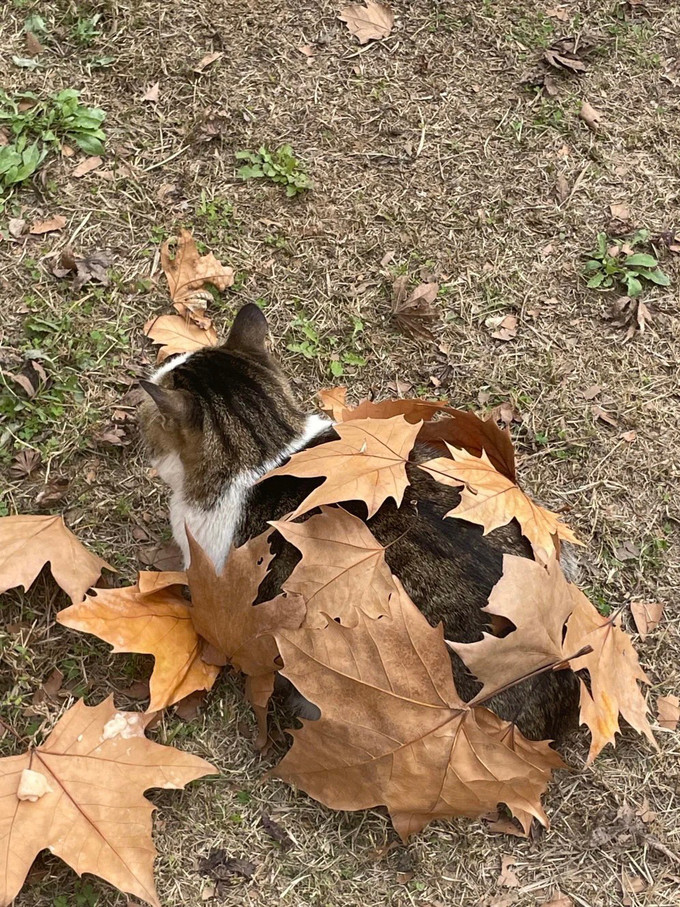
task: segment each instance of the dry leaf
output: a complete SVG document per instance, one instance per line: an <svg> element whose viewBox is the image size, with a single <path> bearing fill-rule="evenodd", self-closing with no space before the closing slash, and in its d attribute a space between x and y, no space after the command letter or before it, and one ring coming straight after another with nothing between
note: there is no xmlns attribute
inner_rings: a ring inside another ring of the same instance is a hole
<svg viewBox="0 0 680 907"><path fill-rule="evenodd" d="M194 691L211 689L218 673L218 667L206 664L200 657L200 642L192 621L192 609L179 590L172 587L144 595L140 593L138 586L113 589L101 589L81 603L60 611L57 616L58 622L70 628L95 635L111 644L114 652L131 652L153 655L156 660L150 682L150 711L158 711L180 700Z"/></svg>
<svg viewBox="0 0 680 907"><path fill-rule="evenodd" d="M29 57L33 57L37 56L43 52L44 48L38 39L30 30L25 36L26 46L27 53Z"/></svg>
<svg viewBox="0 0 680 907"><path fill-rule="evenodd" d="M309 494L289 518L295 518L318 506L355 500L364 501L368 510L368 518L372 517L388 498L392 498L400 506L408 482L405 465L421 425L410 425L402 415L389 419L366 419L337 424L335 429L340 438L293 454L288 462L267 474L260 482L277 475L293 475L301 477L324 477L323 483Z"/></svg>
<svg viewBox="0 0 680 907"><path fill-rule="evenodd" d="M158 81L150 87L142 96L142 101L146 102L157 103L159 99L160 89L160 84Z"/></svg>
<svg viewBox="0 0 680 907"><path fill-rule="evenodd" d="M432 305L439 290L439 284L434 282L419 284L407 298L408 277L396 278L393 287L393 316L400 330L407 335L417 339L428 340L434 340L430 327L437 319L437 314Z"/></svg>
<svg viewBox="0 0 680 907"><path fill-rule="evenodd" d="M85 285L91 282L95 282L107 287L110 283L108 269L111 265L111 260L106 252L97 252L85 257L76 256L68 246L61 254L58 266L53 267L52 272L59 279L66 277L71 274L75 274L73 289L77 292Z"/></svg>
<svg viewBox="0 0 680 907"><path fill-rule="evenodd" d="M637 682L650 683L640 666L637 655L627 634L610 619L602 617L582 593L575 589L576 606L568 621L564 645L565 652L577 652L584 646L590 646L593 651L569 662L573 671L587 669L590 676L590 691L580 679L581 723L587 724L591 731L592 738L588 759L590 764L608 742L615 746L615 736L619 729L619 713L637 731L645 735L654 747L658 748L646 716L647 706Z"/></svg>
<svg viewBox="0 0 680 907"><path fill-rule="evenodd" d="M13 459L10 468L10 473L13 477L26 478L39 467L41 463L41 453L35 450L27 449L19 452Z"/></svg>
<svg viewBox="0 0 680 907"><path fill-rule="evenodd" d="M554 43L544 51L544 60L556 69L566 70L575 73L583 73L587 71L587 66L578 56L576 52L576 41L572 38L562 38Z"/></svg>
<svg viewBox="0 0 680 907"><path fill-rule="evenodd" d="M574 907L574 903L571 898L562 894L559 891L552 895L550 900L543 903L542 907Z"/></svg>
<svg viewBox="0 0 680 907"><path fill-rule="evenodd" d="M568 181L564 175L560 173L557 177L556 182L556 192L559 203L564 204L568 199L570 195L570 187Z"/></svg>
<svg viewBox="0 0 680 907"><path fill-rule="evenodd" d="M33 861L41 850L48 849L80 874L91 873L156 907L160 907L154 885L153 864L156 853L151 837L151 816L155 807L141 795L149 788L180 789L194 779L218 772L201 758L156 743L144 738L145 716L139 713L116 711L111 697L96 706L87 708L81 700L65 713L45 742L24 754L0 759L0 825L4 832L0 839L0 905L9 905L20 890ZM37 797L19 797L21 781L27 770L42 777Z"/></svg>
<svg viewBox="0 0 680 907"><path fill-rule="evenodd" d="M270 523L284 538L301 552L302 558L284 584L282 589L288 593L301 595L307 608L305 627L324 626L328 618L340 620L346 626L356 625L359 611L373 619L389 612L389 596L396 591L391 572L385 560L385 551L362 520L337 507L321 507L321 513L301 523L274 520Z"/></svg>
<svg viewBox="0 0 680 907"><path fill-rule="evenodd" d="M496 339L501 340L506 342L515 338L517 334L517 330L518 320L516 316L512 315L507 315L501 319L496 328L492 333L491 336Z"/></svg>
<svg viewBox="0 0 680 907"><path fill-rule="evenodd" d="M589 102L583 100L579 115L579 116L592 131L596 132L603 115L602 112L593 107Z"/></svg>
<svg viewBox="0 0 680 907"><path fill-rule="evenodd" d="M516 874L511 867L517 865L517 859L511 855L503 854L501 857L501 870L498 881L498 884L503 887L516 888L520 886L519 880Z"/></svg>
<svg viewBox="0 0 680 907"><path fill-rule="evenodd" d="M41 235L46 233L60 231L66 226L66 218L60 215L56 215L51 218L41 221L35 221L32 225L29 231L31 235Z"/></svg>
<svg viewBox="0 0 680 907"><path fill-rule="evenodd" d="M346 401L347 388L342 386L334 388L324 389L317 393L320 409L331 417L333 421L342 421L343 415L348 409Z"/></svg>
<svg viewBox="0 0 680 907"><path fill-rule="evenodd" d="M569 20L569 13L567 9L558 7L557 7L546 10L545 15L549 17L558 19L559 21L566 22Z"/></svg>
<svg viewBox="0 0 680 907"><path fill-rule="evenodd" d="M595 420L600 420L616 428L618 427L618 422L606 411L601 407L597 405L591 405L591 412Z"/></svg>
<svg viewBox="0 0 680 907"><path fill-rule="evenodd" d="M203 330L196 324L178 315L163 315L151 319L144 325L144 334L161 347L158 352L158 361L161 362L168 357L181 352L192 352L207 346L216 346L218 342L217 334L212 327Z"/></svg>
<svg viewBox="0 0 680 907"><path fill-rule="evenodd" d="M200 327L208 328L211 322L205 318L206 305L212 300L212 294L205 288L209 283L221 292L234 284L234 272L232 268L223 266L212 253L201 255L190 232L183 229L176 240L168 240L161 245L161 264L168 282L170 296L179 314L196 320ZM174 258L171 254L171 243L175 243Z"/></svg>
<svg viewBox="0 0 680 907"><path fill-rule="evenodd" d="M21 218L10 218L8 221L8 232L13 238L18 239L24 234L26 226L26 221Z"/></svg>
<svg viewBox="0 0 680 907"><path fill-rule="evenodd" d="M563 633L565 622L576 606L573 592L577 588L568 583L556 560L552 559L546 567L529 559L505 554L503 558L503 573L490 594L488 604L482 611L508 619L517 628L501 638L484 632L482 641L469 643L447 642L448 646L459 655L469 669L484 686L473 701L484 699L517 678L519 665L524 675L564 660Z"/></svg>
<svg viewBox="0 0 680 907"><path fill-rule="evenodd" d="M478 457L448 445L451 458L437 458L419 466L444 485L462 487L460 504L445 516L467 520L484 526L484 535L516 518L523 533L532 545L535 558L545 564L558 553L555 544L555 537L576 544L580 544L571 530L562 523L557 515L535 503L509 478L495 470L485 452Z"/></svg>
<svg viewBox="0 0 680 907"><path fill-rule="evenodd" d="M196 65L193 71L200 74L208 67L217 61L224 55L223 52L215 51L205 55Z"/></svg>
<svg viewBox="0 0 680 907"><path fill-rule="evenodd" d="M680 721L680 700L677 695L671 695L664 697L657 698L657 713L660 726L672 731L676 730Z"/></svg>
<svg viewBox="0 0 680 907"><path fill-rule="evenodd" d="M294 745L273 772L333 809L354 810L386 804L397 831L404 840L436 818L483 815L503 802L512 810L526 811L545 824L546 818L539 802L552 768L561 762L553 750L546 753L546 745L523 740L519 745L506 741L509 725L484 709L469 709L457 696L441 628L432 628L396 581L400 592L391 599L390 616L374 621L360 614L357 626L351 629L331 620L324 629L283 630L275 635L285 665L281 672L321 711L321 718L291 732Z"/></svg>
<svg viewBox="0 0 680 907"><path fill-rule="evenodd" d="M46 563L50 562L50 570L56 582L70 597L75 604L82 600L86 592L100 576L102 568L113 569L105 561L88 551L66 526L61 515L40 516L18 515L0 518L0 594L10 588L21 585L27 591Z"/></svg>
<svg viewBox="0 0 680 907"><path fill-rule="evenodd" d="M622 433L620 437L627 443L631 443L635 441L637 437L637 433L635 430L631 430Z"/></svg>
<svg viewBox="0 0 680 907"><path fill-rule="evenodd" d="M634 602L630 604L632 614L636 627L641 638L643 640L657 627L661 619L663 613L664 607L663 603L638 602Z"/></svg>
<svg viewBox="0 0 680 907"><path fill-rule="evenodd" d="M611 216L616 219L625 222L630 221L630 212L628 206L624 204L611 204L610 207Z"/></svg>
<svg viewBox="0 0 680 907"><path fill-rule="evenodd" d="M91 156L84 160L71 171L71 175L76 178L80 178L100 167L103 162L101 157L97 156Z"/></svg>
<svg viewBox="0 0 680 907"><path fill-rule="evenodd" d="M600 385L593 385L582 391L583 398L589 401L593 399L601 393L602 389Z"/></svg>
<svg viewBox="0 0 680 907"><path fill-rule="evenodd" d="M364 44L371 40L380 40L389 36L394 24L394 15L392 11L387 5L371 0L364 0L365 5L351 4L342 9L338 18L346 23L348 28L352 35L356 36L360 44Z"/></svg>

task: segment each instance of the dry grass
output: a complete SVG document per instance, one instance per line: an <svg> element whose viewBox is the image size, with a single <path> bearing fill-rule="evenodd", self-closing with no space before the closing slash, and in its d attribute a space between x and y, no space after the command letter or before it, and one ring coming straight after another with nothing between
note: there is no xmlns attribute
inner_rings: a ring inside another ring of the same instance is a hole
<svg viewBox="0 0 680 907"><path fill-rule="evenodd" d="M630 5L613 0L549 3L503 0L393 2L398 22L388 41L359 48L336 17L341 4L324 0L204 0L87 2L6 0L0 32L8 88L42 91L74 86L107 112L109 181L96 172L76 181L69 160L50 162L35 187L17 198L27 220L61 212L69 221L63 233L0 244L3 297L1 364L11 372L35 342L24 331L29 314L51 322L48 370L61 379L75 375L83 396L64 395L64 414L47 415L44 429L28 444L43 451L44 468L30 480L9 480L2 500L8 510L36 511L35 497L46 480L57 475L71 479L62 507L76 532L131 577L139 547L168 537L164 499L136 446L115 449L92 440L116 409L135 405L129 388L153 358L140 333L145 318L168 307L158 268L158 241L185 223L239 274L235 290L213 308L223 330L241 301L265 299L275 342L306 399L329 378L330 356L351 348L365 355L367 365L346 370L354 394L388 394L395 379L431 394L433 374L457 406L514 402L524 418L515 435L524 480L549 506L564 507L587 545L585 582L598 603L618 607L632 600L663 600L667 605L663 626L638 647L652 683L650 700L678 689L678 476L677 405L679 258L663 259L674 284L648 293L657 316L648 330L628 343L603 318L609 298L585 288L579 271L598 230L608 229L612 201L628 204L634 226L660 232L678 228L680 7L662 0ZM656 846L679 853L678 734L658 731L660 754L628 732L588 770L582 739L567 754L575 770L559 775L546 798L552 829L530 841L490 835L479 822L437 823L408 846L380 853L393 836L383 812L335 814L263 776L250 742L252 723L235 680L224 679L199 720L188 725L167 714L157 735L213 759L223 775L181 794L157 793L158 886L164 905L198 904L210 883L197 869L198 858L218 847L257 864L253 881L236 880L213 903L347 906L366 901L397 905L542 904L558 888L582 907L640 904L669 907L680 900L680 865ZM3 637L2 716L27 735L49 726L59 708L43 704L38 717L25 714L34 690L56 664L66 673L70 690L95 702L110 689L122 691L147 663L141 658L107 655L107 646L52 625L58 598L42 580L28 596L9 594L2 607L8 623L26 622L30 628ZM399 274L439 276L444 352L403 339L389 322L389 284ZM91 892L59 861L45 856L17 902L22 907L124 905L125 898L91 878ZM289 142L314 181L314 191L291 201L273 185L236 179L234 151ZM50 276L47 265L71 239L80 253L109 249L114 260L112 287L76 296ZM581 78L554 73L557 96L538 95L523 84L539 71L543 45L566 33L590 40L589 72ZM21 30L26 16L40 12L51 39L34 72L9 64L12 55L26 56ZM292 317L302 314L320 335L314 360L287 352ZM519 316L518 337L505 345L491 338L486 318L508 312ZM624 803L639 808L646 799L656 815L640 834L615 818ZM285 827L295 843L283 852L259 825L262 810ZM583 391L595 383L618 428L594 419ZM594 136L577 117L584 97L605 113L601 131ZM501 854L514 855L520 889L497 888ZM102 13L92 45L82 46L72 36L77 20ZM624 874L643 877L646 889L623 900ZM225 55L199 77L191 69L212 48ZM558 173L567 178L571 195L561 207L554 196ZM640 555L621 563L614 551L630 539ZM203 123L211 110L222 133L207 142ZM565 24L543 13L562 4L572 17ZM159 103L142 103L141 95L160 80ZM310 65L298 48L308 43L317 49ZM26 446L5 438L2 456ZM620 438L630 428L638 433L633 444ZM365 327L354 339L354 317Z"/></svg>

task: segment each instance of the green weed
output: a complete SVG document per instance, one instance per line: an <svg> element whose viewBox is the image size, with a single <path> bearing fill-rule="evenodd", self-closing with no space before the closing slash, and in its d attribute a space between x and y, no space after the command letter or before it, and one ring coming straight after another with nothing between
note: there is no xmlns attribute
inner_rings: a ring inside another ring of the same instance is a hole
<svg viewBox="0 0 680 907"><path fill-rule="evenodd" d="M285 186L287 196L292 197L311 188L311 181L298 160L293 154L292 147L287 144L272 152L263 145L257 152L243 151L236 152L236 159L250 162L237 168L240 179L267 178L275 183Z"/></svg>
<svg viewBox="0 0 680 907"><path fill-rule="evenodd" d="M73 89L67 89L42 99L32 92L23 92L11 96L0 90L0 127L4 126L9 135L9 142L0 148L0 211L4 210L7 199L12 191L34 175L50 152L59 150L63 141L72 142L88 154L103 154L105 134L101 127L106 115L103 110L83 106L79 100L80 93Z"/></svg>
<svg viewBox="0 0 680 907"><path fill-rule="evenodd" d="M345 367L363 367L366 363L366 359L356 348L358 335L364 331L364 324L357 316L352 316L353 327L351 335L343 339L331 334L321 335L311 320L303 313L299 313L290 324L289 332L291 336L286 345L287 350L300 354L310 360L315 360L320 363L327 362L325 369L334 377L342 377L345 373Z"/></svg>
<svg viewBox="0 0 680 907"><path fill-rule="evenodd" d="M649 231L639 230L629 240L619 239L610 239L604 231L597 235L597 249L590 253L585 267L588 288L615 289L625 291L628 296L633 298L639 296L650 282L664 287L670 285L670 279L658 266L658 260L651 254L635 251L636 246L646 246L649 239Z"/></svg>

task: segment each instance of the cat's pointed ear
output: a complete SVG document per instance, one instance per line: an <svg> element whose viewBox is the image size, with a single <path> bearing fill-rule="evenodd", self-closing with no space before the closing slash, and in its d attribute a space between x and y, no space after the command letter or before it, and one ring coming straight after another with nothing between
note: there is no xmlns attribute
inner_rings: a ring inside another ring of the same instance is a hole
<svg viewBox="0 0 680 907"><path fill-rule="evenodd" d="M249 303L242 307L236 315L229 334L224 346L229 351L250 353L262 353L266 351L265 343L268 333L268 324L266 318L258 306L253 303Z"/></svg>
<svg viewBox="0 0 680 907"><path fill-rule="evenodd" d="M139 383L142 388L151 398L158 409L163 419L168 419L178 424L185 424L190 421L194 412L194 402L191 394L183 390L163 388L150 381L141 379Z"/></svg>

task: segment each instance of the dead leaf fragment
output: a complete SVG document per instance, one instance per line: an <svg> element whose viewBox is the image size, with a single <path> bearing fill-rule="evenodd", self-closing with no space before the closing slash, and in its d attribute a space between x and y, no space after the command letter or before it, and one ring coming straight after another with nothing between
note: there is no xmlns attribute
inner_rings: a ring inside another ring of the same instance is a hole
<svg viewBox="0 0 680 907"><path fill-rule="evenodd" d="M160 83L157 81L143 94L142 99L143 102L157 103L159 99L160 89Z"/></svg>
<svg viewBox="0 0 680 907"><path fill-rule="evenodd" d="M56 215L46 220L40 221L35 221L32 225L29 231L31 235L42 235L51 232L56 232L62 230L66 224L66 218L60 215Z"/></svg>
<svg viewBox="0 0 680 907"><path fill-rule="evenodd" d="M103 162L101 157L97 156L91 156L84 160L71 171L71 175L76 178L81 178L101 166Z"/></svg>
<svg viewBox="0 0 680 907"><path fill-rule="evenodd" d="M75 274L73 285L74 291L79 291L82 287L91 282L98 283L103 286L107 286L111 283L108 270L112 263L109 255L105 252L96 252L84 257L76 256L68 246L62 253L59 260L59 264L52 268L52 273L59 279Z"/></svg>
<svg viewBox="0 0 680 907"><path fill-rule="evenodd" d="M627 205L622 203L620 204L611 204L610 209L611 217L623 222L628 222L630 219L630 211Z"/></svg>
<svg viewBox="0 0 680 907"><path fill-rule="evenodd" d="M23 586L27 591L45 564L49 562L52 575L57 583L71 598L74 603L82 602L86 592L100 576L102 568L113 569L105 561L88 551L66 526L61 516L42 516L18 515L0 518L0 594L15 586Z"/></svg>
<svg viewBox="0 0 680 907"><path fill-rule="evenodd" d="M13 477L26 478L39 467L41 462L41 453L36 450L28 449L19 452L13 459L10 468L10 473Z"/></svg>
<svg viewBox="0 0 680 907"><path fill-rule="evenodd" d="M217 771L202 759L144 738L144 718L140 713L116 711L111 697L92 708L79 701L63 715L46 741L25 754L0 759L0 824L5 832L0 839L0 862L4 868L0 880L0 904L7 905L16 897L38 852L46 847L80 874L89 872L156 907L160 907L153 880L153 863L156 852L151 839L152 804L141 795L150 787L181 789L190 781Z"/></svg>
<svg viewBox="0 0 680 907"><path fill-rule="evenodd" d="M431 327L437 319L437 313L432 306L439 290L439 283L433 282L420 284L408 296L408 277L404 275L396 279L393 285L393 317L400 330L407 335L416 339L427 340L434 340Z"/></svg>
<svg viewBox="0 0 680 907"><path fill-rule="evenodd" d="M507 342L515 338L517 334L517 330L518 320L516 316L510 314L501 318L495 325L496 329L490 334L493 338Z"/></svg>
<svg viewBox="0 0 680 907"><path fill-rule="evenodd" d="M423 463L419 467L443 484L462 488L460 504L445 516L470 521L484 526L484 535L516 518L522 532L531 543L536 559L545 564L558 553L554 543L556 538L576 544L580 544L570 529L561 522L558 516L532 501L511 479L496 470L484 451L479 458L465 450L460 450L447 445L451 458L442 457Z"/></svg>
<svg viewBox="0 0 680 907"><path fill-rule="evenodd" d="M215 51L205 55L196 65L193 71L199 74L218 60L224 55L223 52Z"/></svg>
<svg viewBox="0 0 680 907"><path fill-rule="evenodd" d="M557 175L556 184L556 192L559 203L564 204L568 199L570 195L570 187L567 178L561 173Z"/></svg>
<svg viewBox="0 0 680 907"><path fill-rule="evenodd" d="M664 608L664 603L640 602L633 602L631 605L631 612L638 632L643 640L652 632L656 629L661 619Z"/></svg>
<svg viewBox="0 0 680 907"><path fill-rule="evenodd" d="M234 284L234 272L232 268L223 266L212 253L200 255L192 234L183 228L176 240L167 240L161 247L161 264L167 280L171 299L177 311L195 322L202 328L209 328L211 323L205 316L206 305L212 300L212 294L205 288L209 283L221 292Z"/></svg>
<svg viewBox="0 0 680 907"><path fill-rule="evenodd" d="M279 475L293 475L301 477L324 477L324 482L307 496L289 518L293 519L318 506L355 500L365 501L368 509L368 518L372 517L386 500L391 497L399 507L408 482L405 464L415 442L421 424L411 425L402 415L388 419L364 419L336 424L335 429L340 438L293 454L288 462L267 474L261 481Z"/></svg>
<svg viewBox="0 0 680 907"><path fill-rule="evenodd" d="M100 589L83 602L60 611L57 616L58 622L70 628L95 635L111 644L114 652L133 652L153 655L155 659L154 669L150 682L150 711L159 711L198 690L206 690L211 688L218 674L218 667L206 664L200 657L200 642L192 621L191 606L176 588L167 588L143 596L137 586L114 589Z"/></svg>
<svg viewBox="0 0 680 907"><path fill-rule="evenodd" d="M512 867L517 866L517 859L511 855L503 854L501 857L501 870L498 881L499 886L511 888L517 888L521 885L518 878Z"/></svg>
<svg viewBox="0 0 680 907"><path fill-rule="evenodd" d="M337 507L322 507L321 512L302 523L283 521L269 523L288 541L300 550L302 558L282 587L285 592L302 595L307 611L304 626L325 626L328 618L335 619L348 626L356 625L358 611L375 619L388 612L390 596L397 591L391 572L385 560L385 548L380 545L363 521Z"/></svg>
<svg viewBox="0 0 680 907"><path fill-rule="evenodd" d="M343 8L337 18L345 22L352 35L356 36L360 44L365 44L371 40L379 40L389 37L394 24L394 15L389 6L374 0L364 0L365 6L354 3Z"/></svg>
<svg viewBox="0 0 680 907"><path fill-rule="evenodd" d="M603 115L601 111L595 108L588 101L583 101L579 114L579 116L593 132L597 132L599 124Z"/></svg>
<svg viewBox="0 0 680 907"><path fill-rule="evenodd" d="M671 695L664 697L657 698L657 713L660 726L673 731L676 730L680 721L680 700L677 695Z"/></svg>
<svg viewBox="0 0 680 907"><path fill-rule="evenodd" d="M564 38L557 41L544 51L544 57L545 61L554 68L578 74L587 72L587 65L581 60L576 51L576 41L572 38Z"/></svg>
<svg viewBox="0 0 680 907"><path fill-rule="evenodd" d="M43 52L44 48L38 39L30 30L25 36L26 46L27 53L29 57L33 57L37 56Z"/></svg>
<svg viewBox="0 0 680 907"><path fill-rule="evenodd" d="M161 362L168 357L177 353L186 352L192 352L206 346L215 346L219 343L215 330L211 327L204 330L194 323L178 315L163 315L151 319L144 325L144 334L161 347L158 352L158 361Z"/></svg>

